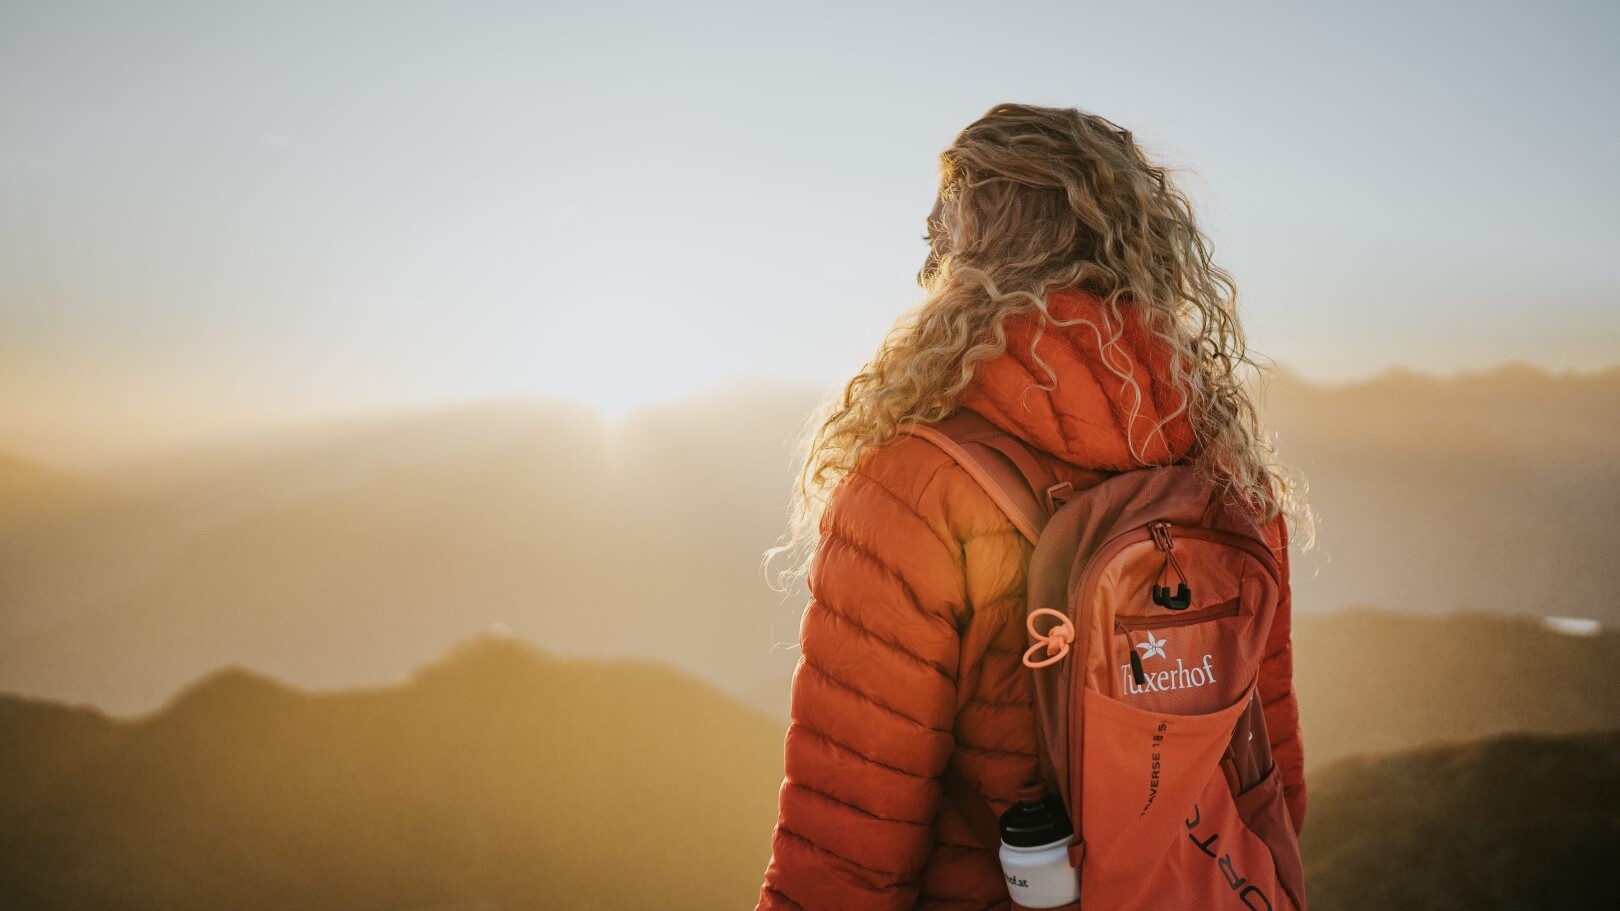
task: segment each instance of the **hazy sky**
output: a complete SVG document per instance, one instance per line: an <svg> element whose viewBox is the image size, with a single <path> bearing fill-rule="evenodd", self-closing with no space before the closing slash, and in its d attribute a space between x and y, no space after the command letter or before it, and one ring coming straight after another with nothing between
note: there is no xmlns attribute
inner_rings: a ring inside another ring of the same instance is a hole
<svg viewBox="0 0 1620 911"><path fill-rule="evenodd" d="M1585 370L1620 360L1620 3L1514 3L711 3L705 4L0 2L0 434L42 449L86 441L117 422L178 426L183 415L356 407L539 392L582 398L615 410L745 375L830 385L857 369L895 315L911 304L939 148L993 103L1010 100L1084 107L1130 128L1166 162L1182 168L1222 262L1238 276L1254 347L1308 377L1341 381L1398 364L1436 372L1516 360Z"/></svg>

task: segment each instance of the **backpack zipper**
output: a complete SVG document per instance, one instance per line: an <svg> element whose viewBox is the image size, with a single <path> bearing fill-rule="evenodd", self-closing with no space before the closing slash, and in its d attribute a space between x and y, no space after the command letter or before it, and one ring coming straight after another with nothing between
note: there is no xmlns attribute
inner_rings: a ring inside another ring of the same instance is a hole
<svg viewBox="0 0 1620 911"><path fill-rule="evenodd" d="M1241 605L1235 601L1224 606L1206 609L1188 614L1166 617L1122 617L1115 615L1115 632L1126 633L1131 630L1142 629L1152 629L1190 625L1234 615L1240 612Z"/></svg>
<svg viewBox="0 0 1620 911"><path fill-rule="evenodd" d="M1120 533L1104 542L1087 562L1085 571L1074 591L1082 598L1089 598L1097 576L1118 551L1134 543L1156 539L1157 533L1152 529L1160 523L1156 520ZM1244 551L1260 560L1280 586L1280 565L1266 544L1236 533L1198 527L1176 527L1181 538L1201 540L1228 545ZM1185 622L1196 622L1201 613L1185 618ZM1168 534L1170 525L1166 521L1163 533ZM1078 624L1076 628L1085 628Z"/></svg>

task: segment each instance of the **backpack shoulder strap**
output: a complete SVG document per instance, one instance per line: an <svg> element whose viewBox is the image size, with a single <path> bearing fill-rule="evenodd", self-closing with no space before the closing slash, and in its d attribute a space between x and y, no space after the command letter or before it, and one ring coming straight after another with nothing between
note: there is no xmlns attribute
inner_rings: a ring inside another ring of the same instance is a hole
<svg viewBox="0 0 1620 911"><path fill-rule="evenodd" d="M1038 461L1024 444L973 411L962 410L941 421L930 424L912 422L900 426L900 432L924 439L938 447L964 468L1008 516L1021 533L1032 543L1036 542L1051 512L1051 498L1057 485L1055 476Z"/></svg>

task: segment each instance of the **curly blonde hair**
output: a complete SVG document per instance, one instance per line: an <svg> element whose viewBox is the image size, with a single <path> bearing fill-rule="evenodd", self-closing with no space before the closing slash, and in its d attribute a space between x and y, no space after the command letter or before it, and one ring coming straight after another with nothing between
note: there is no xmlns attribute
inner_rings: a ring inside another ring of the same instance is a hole
<svg viewBox="0 0 1620 911"><path fill-rule="evenodd" d="M899 319L870 361L813 415L800 444L801 466L793 489L786 542L765 552L765 563L786 552L798 558L775 579L779 591L807 572L817 546L819 517L839 484L865 452L893 438L903 422L935 422L951 414L979 363L1006 352L1006 319L1038 310L1041 321L1030 350L1053 389L1058 379L1034 349L1047 325L1069 325L1046 310L1050 291L1073 288L1101 297L1108 331L1096 326L1105 364L1136 392L1128 427L1135 427L1143 396L1125 359L1114 355L1127 307L1172 350L1170 384L1181 393L1181 404L1143 438L1185 412L1196 435L1192 461L1210 478L1251 506L1264 522L1286 512L1293 526L1303 526L1305 547L1314 543L1314 520L1301 483L1279 461L1242 376L1243 368L1262 372L1247 350L1231 275L1212 262L1209 242L1197 226L1190 201L1138 147L1131 133L1100 116L1077 110L1002 103L963 130L940 156L938 217L930 222L932 252L920 278L926 293L922 303ZM1150 464L1133 438L1130 451L1140 465Z"/></svg>

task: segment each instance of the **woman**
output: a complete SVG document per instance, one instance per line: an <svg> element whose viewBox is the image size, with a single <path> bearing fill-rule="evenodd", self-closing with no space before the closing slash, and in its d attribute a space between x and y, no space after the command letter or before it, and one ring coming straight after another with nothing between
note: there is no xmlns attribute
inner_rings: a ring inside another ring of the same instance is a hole
<svg viewBox="0 0 1620 911"><path fill-rule="evenodd" d="M1079 110L999 105L964 130L942 154L938 199L927 221L930 252L920 276L926 300L896 327L811 434L795 497L793 539L782 550L814 555L791 572L808 572L811 599L802 624L779 813L759 909L1008 908L1010 899L995 855L975 838L956 801L941 795L947 768L999 814L1036 770L1035 718L1024 653L1025 578L1031 547L973 478L929 442L896 433L904 421L937 422L961 407L976 412L1037 450L1058 479L1089 485L1103 472L1191 461L1259 511L1284 569L1283 597L1261 674L1260 696L1295 830L1304 818L1303 757L1291 680L1286 516L1297 509L1238 371L1248 360L1230 275L1213 265L1187 200L1139 150L1128 131Z"/></svg>

